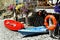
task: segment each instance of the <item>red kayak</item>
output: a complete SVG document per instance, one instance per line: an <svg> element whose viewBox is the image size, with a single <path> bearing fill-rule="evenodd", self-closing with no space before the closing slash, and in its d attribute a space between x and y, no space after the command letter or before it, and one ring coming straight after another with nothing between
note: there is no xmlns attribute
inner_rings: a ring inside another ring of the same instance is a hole
<svg viewBox="0 0 60 40"><path fill-rule="evenodd" d="M6 27L11 30L17 31L24 28L24 25L21 23L17 21L13 20L5 20L4 23L5 27Z"/></svg>

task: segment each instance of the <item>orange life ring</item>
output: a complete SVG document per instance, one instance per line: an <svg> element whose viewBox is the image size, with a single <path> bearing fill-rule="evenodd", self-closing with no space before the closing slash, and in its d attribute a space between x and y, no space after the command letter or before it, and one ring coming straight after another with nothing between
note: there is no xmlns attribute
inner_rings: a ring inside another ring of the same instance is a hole
<svg viewBox="0 0 60 40"><path fill-rule="evenodd" d="M5 20L4 23L5 27L11 30L16 31L17 31L24 28L24 25L21 23L17 21L13 20Z"/></svg>
<svg viewBox="0 0 60 40"><path fill-rule="evenodd" d="M45 17L44 24L48 30L54 30L56 28L57 22L56 18L52 15L48 15ZM50 17L51 18L53 23L50 27L47 21Z"/></svg>

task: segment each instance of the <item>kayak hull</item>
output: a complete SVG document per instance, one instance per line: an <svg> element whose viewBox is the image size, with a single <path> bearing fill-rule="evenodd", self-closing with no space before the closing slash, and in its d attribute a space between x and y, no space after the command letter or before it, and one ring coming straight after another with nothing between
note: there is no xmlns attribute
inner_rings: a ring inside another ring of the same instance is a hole
<svg viewBox="0 0 60 40"><path fill-rule="evenodd" d="M5 27L11 30L16 31L17 31L24 28L24 25L21 23L14 20L5 20L4 23Z"/></svg>
<svg viewBox="0 0 60 40"><path fill-rule="evenodd" d="M26 35L31 35L43 33L48 33L48 31L45 27L41 26L43 27L36 27L28 28L20 30L17 31L23 35L28 36Z"/></svg>

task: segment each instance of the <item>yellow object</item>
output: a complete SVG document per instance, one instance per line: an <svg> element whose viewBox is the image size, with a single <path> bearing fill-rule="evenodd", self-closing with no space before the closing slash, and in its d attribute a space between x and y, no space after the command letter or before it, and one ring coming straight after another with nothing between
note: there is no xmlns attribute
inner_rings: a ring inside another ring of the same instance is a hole
<svg viewBox="0 0 60 40"><path fill-rule="evenodd" d="M15 9L17 10L22 7L24 6L24 4L20 4L18 5L17 5Z"/></svg>

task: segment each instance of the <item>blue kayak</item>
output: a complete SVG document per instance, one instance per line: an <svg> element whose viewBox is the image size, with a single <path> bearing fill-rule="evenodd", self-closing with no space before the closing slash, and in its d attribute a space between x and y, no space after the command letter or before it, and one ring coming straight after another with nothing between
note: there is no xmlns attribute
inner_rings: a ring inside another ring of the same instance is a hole
<svg viewBox="0 0 60 40"><path fill-rule="evenodd" d="M20 30L17 31L23 35L30 35L42 33L48 33L48 30L44 27L46 26L41 26L37 27L31 27Z"/></svg>

